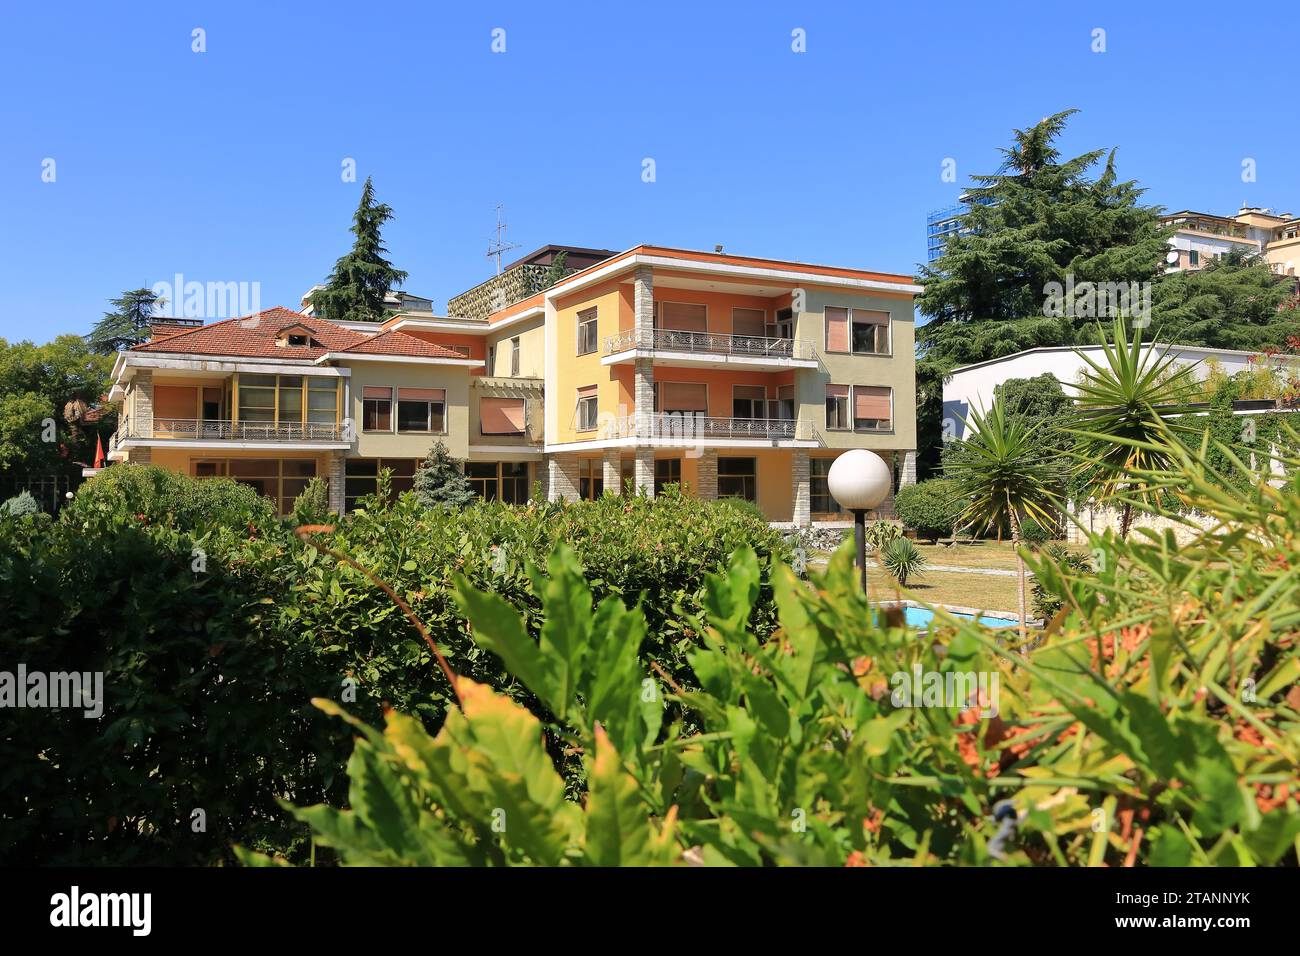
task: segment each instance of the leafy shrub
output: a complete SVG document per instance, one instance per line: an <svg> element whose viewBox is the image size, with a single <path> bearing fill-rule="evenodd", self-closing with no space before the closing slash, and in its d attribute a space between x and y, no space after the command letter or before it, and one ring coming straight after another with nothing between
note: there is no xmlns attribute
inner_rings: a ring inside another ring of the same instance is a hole
<svg viewBox="0 0 1300 956"><path fill-rule="evenodd" d="M915 529L919 537L935 542L940 538L951 536L962 509L962 502L956 498L957 490L955 482L944 479L932 479L898 489L895 495L895 508L899 517L907 527Z"/></svg>
<svg viewBox="0 0 1300 956"><path fill-rule="evenodd" d="M477 497L465 475L463 463L451 457L442 441L436 441L426 458L417 469L413 482L413 491L420 504L427 508L463 508L475 502Z"/></svg>
<svg viewBox="0 0 1300 956"><path fill-rule="evenodd" d="M295 498L292 511L295 523L299 525L321 523L327 520L330 514L328 482L319 475L309 480L301 493Z"/></svg>
<svg viewBox="0 0 1300 956"><path fill-rule="evenodd" d="M904 588L910 579L921 573L926 563L926 558L911 540L904 537L898 537L885 544L880 551L880 559L883 566Z"/></svg>
<svg viewBox="0 0 1300 956"><path fill-rule="evenodd" d="M768 520L759 506L755 503L739 497L723 497L715 500L713 504L715 508L729 509L766 524Z"/></svg>
<svg viewBox="0 0 1300 956"><path fill-rule="evenodd" d="M1042 552L1043 557L1065 572L1075 576L1092 573L1094 569L1091 559L1087 556L1071 550L1059 544L1048 543ZM1064 604L1064 594L1050 591L1039 578L1035 576L1031 591L1031 608L1034 615L1044 621L1050 620Z"/></svg>
<svg viewBox="0 0 1300 956"><path fill-rule="evenodd" d="M37 501L26 489L18 494L4 501L0 506L0 512L11 517L20 517L38 514L41 510Z"/></svg>
<svg viewBox="0 0 1300 956"><path fill-rule="evenodd" d="M115 465L88 479L62 513L63 519L90 526L96 516L113 516L151 525L164 525L184 531L216 526L228 527L268 526L276 522L276 511L272 503L251 487L226 478L196 478L179 474L157 466Z"/></svg>
<svg viewBox="0 0 1300 956"><path fill-rule="evenodd" d="M1020 540L1034 551L1051 540L1054 536L1054 532L1033 519L1027 519L1022 522L1020 529Z"/></svg>

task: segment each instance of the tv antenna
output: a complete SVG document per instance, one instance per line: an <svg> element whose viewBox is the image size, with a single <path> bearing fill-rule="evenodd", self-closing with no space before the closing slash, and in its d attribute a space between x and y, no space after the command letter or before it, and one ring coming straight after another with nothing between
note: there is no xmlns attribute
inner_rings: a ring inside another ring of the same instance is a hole
<svg viewBox="0 0 1300 956"><path fill-rule="evenodd" d="M488 258L496 257L496 272L499 276L501 272L501 257L504 252L521 247L518 244L505 241L505 232L507 225L502 216L503 204L497 203L496 208L496 234L495 239L491 240L486 254Z"/></svg>

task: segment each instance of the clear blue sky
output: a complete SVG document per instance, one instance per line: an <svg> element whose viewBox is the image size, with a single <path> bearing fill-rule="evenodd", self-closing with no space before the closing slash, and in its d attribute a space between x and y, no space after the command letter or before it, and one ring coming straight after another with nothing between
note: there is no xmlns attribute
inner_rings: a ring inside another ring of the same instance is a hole
<svg viewBox="0 0 1300 956"><path fill-rule="evenodd" d="M0 288L0 337L45 340L60 332L85 332L117 292L183 275L189 280L261 282L261 304L295 306L349 244L348 226L361 184L341 182L341 161L351 156L398 215L385 234L394 262L411 273L406 289L434 298L437 306L491 273L485 250L497 201L505 203L510 238L527 250L550 242L620 249L646 242L906 272L925 259L925 214L954 201L968 174L992 170L1011 131L1067 106L1081 109L1063 145L1067 152L1118 145L1121 175L1144 182L1154 203L1228 213L1241 204L1299 208L1297 108L1283 50L1295 3L979 3L704 3L317 3L6 3L0 34ZM941 163L956 159L958 183L941 182ZM794 28L806 29L807 53L790 51ZM641 182L644 157L656 160L657 182ZM506 53L493 54L491 30L506 30ZM206 53L190 51L195 27L206 29ZM1106 53L1091 52L1093 29L1106 30ZM1257 162L1257 182L1242 183L1241 162ZM46 157L56 160L56 182L40 180Z"/></svg>

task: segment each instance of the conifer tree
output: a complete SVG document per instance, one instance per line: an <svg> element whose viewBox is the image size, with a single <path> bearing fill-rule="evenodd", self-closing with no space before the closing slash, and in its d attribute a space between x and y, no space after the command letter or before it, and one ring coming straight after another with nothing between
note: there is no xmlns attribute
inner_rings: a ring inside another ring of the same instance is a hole
<svg viewBox="0 0 1300 956"><path fill-rule="evenodd" d="M463 471L463 463L453 458L441 441L436 441L426 458L417 470L413 482L413 490L417 498L424 507L462 508L473 502L477 497Z"/></svg>
<svg viewBox="0 0 1300 956"><path fill-rule="evenodd" d="M115 311L105 313L85 338L90 350L98 354L109 354L148 341L151 323L156 319L156 311L167 303L150 289L141 288L124 292L119 298L109 300Z"/></svg>
<svg viewBox="0 0 1300 956"><path fill-rule="evenodd" d="M381 229L394 215L390 205L376 202L371 178L366 179L350 231L356 236L352 250L338 259L324 287L311 294L311 302L316 315L332 321L381 321L385 315L384 299L394 286L401 286L408 276L407 272L396 269L386 257L388 251L382 242Z"/></svg>

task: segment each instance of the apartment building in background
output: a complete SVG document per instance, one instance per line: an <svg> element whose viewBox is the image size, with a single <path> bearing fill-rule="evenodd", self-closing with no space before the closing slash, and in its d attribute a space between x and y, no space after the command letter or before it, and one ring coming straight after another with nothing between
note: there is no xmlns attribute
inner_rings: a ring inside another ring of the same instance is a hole
<svg viewBox="0 0 1300 956"><path fill-rule="evenodd" d="M1295 277L1300 266L1300 219L1290 213L1274 213L1271 209L1243 206L1234 216L1223 216L1186 210L1163 216L1161 224L1174 227L1175 231L1169 241L1170 247L1166 262L1166 272L1191 271L1200 269L1231 252L1262 256L1272 271L1280 275Z"/></svg>
<svg viewBox="0 0 1300 956"><path fill-rule="evenodd" d="M464 461L469 481L483 498L523 504L537 482L549 499L595 498L607 490L653 494L672 482L703 498L735 497L753 501L775 523L844 517L826 488L829 465L844 449L871 448L894 469L896 485L914 482L916 437L912 298L921 290L909 276L651 246L611 254L608 250L547 246L449 302L449 316L434 316L429 299L396 299L391 317L380 323L336 323L282 307L209 325L163 325L149 342L118 355L112 398L123 403L108 457L119 462L149 462L195 476L226 475L257 488L285 511L313 475L328 478L332 507L342 511L376 488L380 469L392 470L394 490L405 490L435 439ZM538 288L561 250L571 273L547 288ZM879 514L892 515L892 497Z"/></svg>

